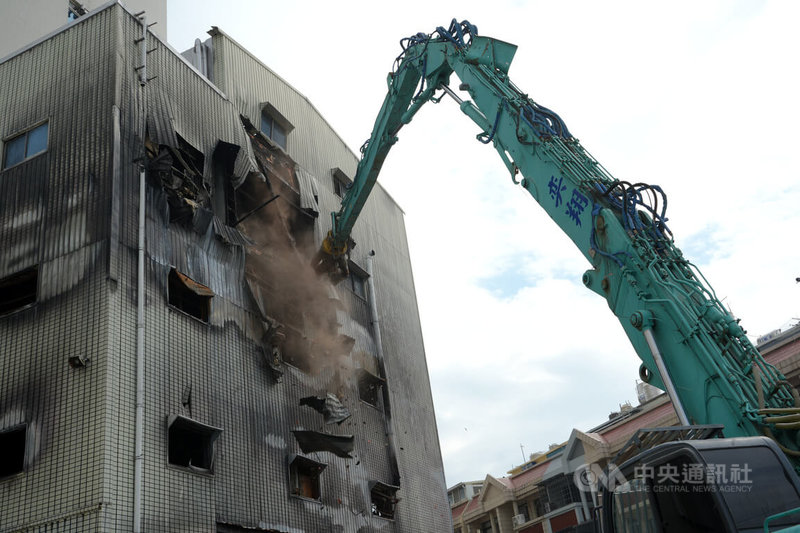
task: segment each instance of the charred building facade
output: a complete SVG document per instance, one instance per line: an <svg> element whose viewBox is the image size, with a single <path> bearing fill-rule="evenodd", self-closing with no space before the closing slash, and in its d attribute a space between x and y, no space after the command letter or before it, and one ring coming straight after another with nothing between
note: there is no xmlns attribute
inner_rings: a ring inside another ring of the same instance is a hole
<svg viewBox="0 0 800 533"><path fill-rule="evenodd" d="M434 532L452 529L402 212L382 187L377 186L355 230L349 278L335 285L314 271L310 263L358 160L306 99L224 33L212 28L210 39L181 56L147 30L142 20L117 3L106 4L0 61L0 134L3 158L0 173L0 531L117 531Z"/></svg>

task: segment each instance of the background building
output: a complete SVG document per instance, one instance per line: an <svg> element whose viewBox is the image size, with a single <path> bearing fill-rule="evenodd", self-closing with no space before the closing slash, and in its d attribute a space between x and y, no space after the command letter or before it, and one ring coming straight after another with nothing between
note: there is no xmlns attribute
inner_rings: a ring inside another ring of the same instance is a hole
<svg viewBox="0 0 800 533"><path fill-rule="evenodd" d="M680 423L667 395L655 388L643 383L637 383L639 403L635 408L628 403L620 405L620 411L611 413L607 421L587 431L573 429L567 442L559 445L552 445L548 451L533 454L529 461L509 471L510 477L495 477L488 474L483 482L459 483L448 490L455 533L555 533L559 531L592 532L594 527L587 522L591 517L594 508L600 504L596 487L584 486L585 490L578 490L580 485L576 480L576 473L592 464L602 468L612 461L637 431L652 428L675 426ZM758 338L758 348L767 362L779 369L796 388L800 383L800 324L777 330Z"/></svg>
<svg viewBox="0 0 800 533"><path fill-rule="evenodd" d="M452 528L401 208L377 185L354 232L350 278L334 286L314 274L310 262L358 160L308 100L219 29L183 57L144 27L142 20L118 3L110 3L90 11L65 25L0 61L0 251L0 531L271 531L290 532L447 531Z"/></svg>

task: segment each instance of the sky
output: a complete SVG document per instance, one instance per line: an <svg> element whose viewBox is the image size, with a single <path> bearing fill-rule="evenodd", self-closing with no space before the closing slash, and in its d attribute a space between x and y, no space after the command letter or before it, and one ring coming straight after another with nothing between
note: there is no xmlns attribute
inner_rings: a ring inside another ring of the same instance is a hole
<svg viewBox="0 0 800 533"><path fill-rule="evenodd" d="M573 134L616 179L660 185L670 198L667 216L678 247L700 268L720 299L740 319L753 340L800 317L800 253L794 231L800 228L800 179L795 155L800 141L800 78L798 70L800 3L745 1L602 2L513 0L440 2L319 1L168 0L168 41L182 51L217 25L305 95L354 151L369 137L401 38L466 18L478 27L479 33L519 45L509 73L513 82L537 102L559 113ZM528 194L513 182L494 150L475 141L478 128L448 99L427 105L401 133L378 179L404 211L447 485L501 475L534 453L567 440L573 427L586 431L602 422L626 400L635 405L639 360L604 301L583 287L580 276L591 266Z"/></svg>

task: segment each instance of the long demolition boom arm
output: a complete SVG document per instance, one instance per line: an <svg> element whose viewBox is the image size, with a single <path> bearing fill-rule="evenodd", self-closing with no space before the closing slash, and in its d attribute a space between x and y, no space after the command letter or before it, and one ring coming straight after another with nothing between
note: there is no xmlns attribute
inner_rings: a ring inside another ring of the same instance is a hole
<svg viewBox="0 0 800 533"><path fill-rule="evenodd" d="M388 80L388 91L369 140L365 143L354 180L332 220L332 227L318 256L318 268L346 273L346 256L351 230L401 129L426 102L449 95L457 101L460 109L482 129L477 140L494 146L515 182L527 190L593 265L583 276L584 285L607 300L642 361L641 378L667 391L683 424L723 424L725 437L767 435L775 439L796 466L800 466L800 402L794 389L774 367L765 362L736 320L725 309L696 267L675 247L665 218L666 196L659 186L615 180L580 144L557 114L534 102L513 85L507 74L517 46L479 35L474 25L454 20L448 29L440 27L431 35L417 34L401 41L403 49ZM450 75L455 73L472 100L461 100L448 86Z"/></svg>

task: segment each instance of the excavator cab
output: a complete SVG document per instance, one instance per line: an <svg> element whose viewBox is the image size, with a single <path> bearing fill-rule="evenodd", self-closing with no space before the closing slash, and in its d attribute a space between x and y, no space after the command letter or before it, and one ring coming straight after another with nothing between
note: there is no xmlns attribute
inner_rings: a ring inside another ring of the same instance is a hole
<svg viewBox="0 0 800 533"><path fill-rule="evenodd" d="M765 437L742 437L744 438L679 441L662 444L640 454L608 474L602 493L602 532L607 533L688 533L769 532L773 531L800 532L800 482L788 460L772 440Z"/></svg>

